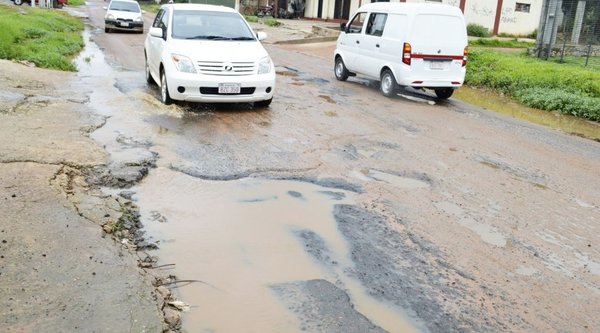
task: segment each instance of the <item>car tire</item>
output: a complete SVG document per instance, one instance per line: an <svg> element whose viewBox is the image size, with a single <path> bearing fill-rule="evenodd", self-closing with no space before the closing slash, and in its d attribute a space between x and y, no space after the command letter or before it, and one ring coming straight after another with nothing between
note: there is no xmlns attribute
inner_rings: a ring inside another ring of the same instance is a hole
<svg viewBox="0 0 600 333"><path fill-rule="evenodd" d="M161 79L161 83L160 87L161 93L161 99L162 103L166 105L170 105L172 102L172 100L169 94L168 89L166 77L164 70L162 70L160 75Z"/></svg>
<svg viewBox="0 0 600 333"><path fill-rule="evenodd" d="M17 5L21 6L23 4L23 0L14 0L14 4Z"/></svg>
<svg viewBox="0 0 600 333"><path fill-rule="evenodd" d="M105 33L110 33L111 29L105 27L104 31L105 29Z"/></svg>
<svg viewBox="0 0 600 333"><path fill-rule="evenodd" d="M146 80L149 85L153 85L156 83L151 75L148 63L147 56L145 56L145 72Z"/></svg>
<svg viewBox="0 0 600 333"><path fill-rule="evenodd" d="M341 56L339 56L335 58L334 72L337 80L341 81L345 81L347 80L349 76L349 72L346 67Z"/></svg>
<svg viewBox="0 0 600 333"><path fill-rule="evenodd" d="M271 103L272 101L272 97L271 99L255 102L254 103L255 107L264 108L268 107Z"/></svg>
<svg viewBox="0 0 600 333"><path fill-rule="evenodd" d="M450 88L439 88L441 89L436 89L434 90L436 95L439 99L447 99L451 97L454 91L454 89Z"/></svg>
<svg viewBox="0 0 600 333"><path fill-rule="evenodd" d="M392 72L388 69L387 69L382 72L380 79L380 90L384 96L388 97L392 97L396 96L397 92L397 82Z"/></svg>

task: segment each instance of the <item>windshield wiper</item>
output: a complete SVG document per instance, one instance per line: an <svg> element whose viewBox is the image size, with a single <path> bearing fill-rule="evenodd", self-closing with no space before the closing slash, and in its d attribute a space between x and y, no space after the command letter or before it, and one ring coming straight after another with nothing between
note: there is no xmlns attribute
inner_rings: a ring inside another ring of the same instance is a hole
<svg viewBox="0 0 600 333"><path fill-rule="evenodd" d="M222 36L208 35L197 35L199 36L188 37L185 39L199 39L216 40L226 40L230 39Z"/></svg>
<svg viewBox="0 0 600 333"><path fill-rule="evenodd" d="M229 39L232 40L241 41L248 40L254 40L254 38L252 37L243 37L239 36L241 37L233 37Z"/></svg>

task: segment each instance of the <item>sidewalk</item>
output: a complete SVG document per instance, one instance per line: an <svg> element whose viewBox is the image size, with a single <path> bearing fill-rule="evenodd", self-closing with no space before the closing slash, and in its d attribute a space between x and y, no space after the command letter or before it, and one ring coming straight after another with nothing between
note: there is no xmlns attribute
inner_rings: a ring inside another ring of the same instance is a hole
<svg viewBox="0 0 600 333"><path fill-rule="evenodd" d="M258 23L250 23L251 27L256 31L262 31L267 33L267 39L263 42L266 44L289 44L312 43L331 41L335 41L339 33L339 23L312 20L292 19L277 19L281 24L277 27L271 27L261 22L264 20L260 18Z"/></svg>

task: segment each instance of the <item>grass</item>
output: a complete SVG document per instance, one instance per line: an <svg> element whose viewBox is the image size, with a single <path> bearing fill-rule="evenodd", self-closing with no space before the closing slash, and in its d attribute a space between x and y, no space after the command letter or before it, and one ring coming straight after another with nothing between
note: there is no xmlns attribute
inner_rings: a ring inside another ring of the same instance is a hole
<svg viewBox="0 0 600 333"><path fill-rule="evenodd" d="M281 23L275 19L273 18L268 18L264 19L263 23L268 26L272 27L276 27L280 25Z"/></svg>
<svg viewBox="0 0 600 333"><path fill-rule="evenodd" d="M472 23L467 25L467 32L468 36L481 37L488 37L491 35L488 29L481 25Z"/></svg>
<svg viewBox="0 0 600 333"><path fill-rule="evenodd" d="M486 87L511 96L528 106L546 110L555 110L565 114L569 114L596 121L600 121L600 72L592 69L568 63L560 64L550 61L545 61L522 54L510 54L485 50L473 50L469 55L469 62L467 70L466 85L478 87Z"/></svg>
<svg viewBox="0 0 600 333"><path fill-rule="evenodd" d="M245 18L247 22L253 23L257 23L258 22L258 18L257 16L245 15L244 14L244 18Z"/></svg>
<svg viewBox="0 0 600 333"><path fill-rule="evenodd" d="M68 5L71 6L81 6L85 4L85 0L68 0Z"/></svg>
<svg viewBox="0 0 600 333"><path fill-rule="evenodd" d="M146 11L149 12L158 13L159 10L161 5L160 4L152 3L146 3L144 4L140 3L140 5L141 9Z"/></svg>
<svg viewBox="0 0 600 333"><path fill-rule="evenodd" d="M511 39L499 39L495 38L487 39L482 38L480 39L475 39L469 40L469 46L493 47L514 48L526 48L535 46L535 43L532 42L520 41L515 38Z"/></svg>
<svg viewBox="0 0 600 333"><path fill-rule="evenodd" d="M84 46L81 32L84 26L80 20L61 11L33 8L26 6L8 6L0 5L0 58L12 60L27 60L33 62L39 67L70 71L75 71L76 67L71 61L81 50Z"/></svg>

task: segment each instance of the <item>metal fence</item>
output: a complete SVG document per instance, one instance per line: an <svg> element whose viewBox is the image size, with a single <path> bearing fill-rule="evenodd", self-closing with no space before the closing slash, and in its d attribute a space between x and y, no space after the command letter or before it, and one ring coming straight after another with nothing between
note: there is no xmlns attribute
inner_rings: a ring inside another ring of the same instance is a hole
<svg viewBox="0 0 600 333"><path fill-rule="evenodd" d="M593 70L600 70L600 0L545 0L543 5L539 28L537 34L536 46L533 51L537 57L560 62L573 63L588 67Z"/></svg>

